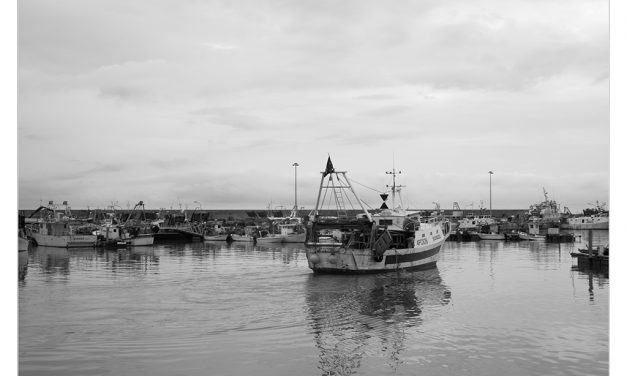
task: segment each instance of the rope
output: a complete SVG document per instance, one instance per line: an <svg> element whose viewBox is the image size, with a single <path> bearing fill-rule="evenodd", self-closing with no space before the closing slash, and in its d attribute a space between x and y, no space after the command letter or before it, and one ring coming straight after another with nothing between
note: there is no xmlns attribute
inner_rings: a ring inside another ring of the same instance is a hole
<svg viewBox="0 0 627 376"><path fill-rule="evenodd" d="M353 182L362 186L363 187L367 188L381 194L386 192L383 192L376 189L366 186L352 179L347 179L350 180L352 182Z"/></svg>

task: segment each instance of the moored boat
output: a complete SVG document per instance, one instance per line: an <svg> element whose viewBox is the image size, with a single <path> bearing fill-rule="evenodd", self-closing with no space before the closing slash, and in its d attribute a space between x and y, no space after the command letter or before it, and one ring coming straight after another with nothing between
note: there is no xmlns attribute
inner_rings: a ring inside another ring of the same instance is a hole
<svg viewBox="0 0 627 376"><path fill-rule="evenodd" d="M565 219L565 221L561 224L560 228L564 229L581 230L587 230L591 229L598 230L609 230L609 212L605 207L605 203L600 204L597 200L596 208L588 208L583 211L583 215L571 216Z"/></svg>
<svg viewBox="0 0 627 376"><path fill-rule="evenodd" d="M28 238L32 239L34 245L66 248L75 247L94 247L97 242L97 237L91 233L91 226L76 220L72 217L70 209L65 200L64 204L66 207L65 213L57 213L56 206L51 200L48 207L41 206L25 219L25 223L29 223L25 227L25 232Z"/></svg>
<svg viewBox="0 0 627 376"><path fill-rule="evenodd" d="M375 215L368 212L357 195L344 171L335 171L329 156L326 168L322 175L318 197L312 221L308 224L307 247L306 253L309 266L316 273L366 273L392 271L403 269L417 269L435 267L441 246L450 234L450 223L441 217L421 218L418 213L408 213L400 207L389 209L385 203L388 194L381 194L384 202L380 210ZM336 203L338 215L333 217L323 217L320 212L323 195ZM347 201L359 203L362 212L353 218L349 217L343 204ZM391 172L393 176L392 193L393 197L400 192L400 186L396 185L396 169ZM351 195L355 200L348 200Z"/></svg>
<svg viewBox="0 0 627 376"><path fill-rule="evenodd" d="M563 229L584 230L586 229L605 230L609 230L609 216L605 215L597 215L593 216L572 217L567 219L565 223L560 226Z"/></svg>
<svg viewBox="0 0 627 376"><path fill-rule="evenodd" d="M519 230L518 235L520 239L521 240L536 241L545 240L545 236L543 236L536 234L532 234L520 231Z"/></svg>
<svg viewBox="0 0 627 376"><path fill-rule="evenodd" d="M263 244L272 243L282 243L283 241L283 236L280 234L267 234L257 238L256 241L259 245L259 243Z"/></svg>
<svg viewBox="0 0 627 376"><path fill-rule="evenodd" d="M560 207L555 200L550 200L546 190L543 186L543 191L544 201L536 204L530 205L528 213L528 220L529 232L534 233L537 231L545 231L549 228L559 226L565 216L560 211Z"/></svg>
<svg viewBox="0 0 627 376"><path fill-rule="evenodd" d="M119 224L116 218L113 217L103 223L98 232L102 245L110 247L141 246L150 246L154 244L154 235L159 229L155 226L151 226L145 218L145 210L143 201L140 201L133 209L124 224Z"/></svg>
<svg viewBox="0 0 627 376"><path fill-rule="evenodd" d="M257 226L245 226L243 229L241 228L235 230L229 233L226 238L226 242L254 242L259 236L259 230Z"/></svg>
<svg viewBox="0 0 627 376"><path fill-rule="evenodd" d="M74 227L70 224L66 222L44 222L31 225L29 235L37 246L44 246L68 248L73 247L95 247L97 240L97 236L89 233L80 233L80 228Z"/></svg>

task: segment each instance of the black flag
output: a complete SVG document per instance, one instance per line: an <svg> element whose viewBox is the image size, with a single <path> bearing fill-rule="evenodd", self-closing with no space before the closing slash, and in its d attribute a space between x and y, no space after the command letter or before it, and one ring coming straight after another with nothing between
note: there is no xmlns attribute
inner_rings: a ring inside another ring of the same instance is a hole
<svg viewBox="0 0 627 376"><path fill-rule="evenodd" d="M328 160L326 166L326 168L324 172L323 177L324 177L329 174L335 172L332 162L329 155Z"/></svg>

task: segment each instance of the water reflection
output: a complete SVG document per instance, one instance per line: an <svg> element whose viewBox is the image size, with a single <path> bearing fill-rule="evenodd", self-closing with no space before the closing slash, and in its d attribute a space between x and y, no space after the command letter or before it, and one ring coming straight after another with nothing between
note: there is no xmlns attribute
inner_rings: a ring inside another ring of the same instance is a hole
<svg viewBox="0 0 627 376"><path fill-rule="evenodd" d="M20 252L18 252L18 281L24 281L27 273L28 267L28 252L24 251Z"/></svg>
<svg viewBox="0 0 627 376"><path fill-rule="evenodd" d="M402 363L402 354L405 349L405 339L409 330L414 337L426 310L433 310L450 302L451 292L442 282L437 268L426 271L356 276L310 275L306 284L306 303L308 311L308 319L319 355L319 368L323 375L348 375L354 373L359 368L363 357L384 357L387 365L395 372Z"/></svg>
<svg viewBox="0 0 627 376"><path fill-rule="evenodd" d="M40 269L47 275L53 275L57 274L63 276L69 275L70 270L69 266L70 264L69 255L67 249L50 247L40 247L35 248L33 255L33 263L38 264Z"/></svg>
<svg viewBox="0 0 627 376"><path fill-rule="evenodd" d="M135 247L129 249L119 250L115 252L103 252L103 255L108 264L108 269L115 272L120 271L134 272L141 271L146 272L150 270L155 271L158 267L159 261L159 257L155 255L153 247Z"/></svg>
<svg viewBox="0 0 627 376"><path fill-rule="evenodd" d="M589 301L592 302L595 300L595 290L602 289L606 288L609 284L609 272L605 270L597 270L586 268L580 268L576 265L571 266L571 277L573 289L573 293L576 294L576 288L575 279L583 280L587 280L588 284Z"/></svg>
<svg viewBox="0 0 627 376"><path fill-rule="evenodd" d="M32 267L38 267L46 275L53 277L57 276L68 277L71 271L91 271L104 268L105 270L116 272L124 270L133 271L144 271L153 270L159 265L159 257L155 255L154 247L136 247L124 249L114 250L87 248L74 248L70 249L38 246L34 248L30 257L32 263Z"/></svg>

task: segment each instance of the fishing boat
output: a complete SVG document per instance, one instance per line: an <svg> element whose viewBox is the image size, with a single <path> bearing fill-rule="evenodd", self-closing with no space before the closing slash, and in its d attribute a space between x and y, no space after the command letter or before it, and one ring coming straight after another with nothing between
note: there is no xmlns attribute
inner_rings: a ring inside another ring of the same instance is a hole
<svg viewBox="0 0 627 376"><path fill-rule="evenodd" d="M536 241L545 240L545 236L543 236L536 234L532 234L525 232L520 231L518 232L518 236L521 240Z"/></svg>
<svg viewBox="0 0 627 376"><path fill-rule="evenodd" d="M146 219L145 214L145 209L143 201L139 201L135 206L124 223L120 224L117 219L113 216L104 222L98 231L98 234L104 246L150 246L154 244L154 234L160 230L157 226L151 226Z"/></svg>
<svg viewBox="0 0 627 376"><path fill-rule="evenodd" d="M277 243L281 243L283 242L283 238L281 234L275 234L269 233L261 236L256 239L256 243L260 244Z"/></svg>
<svg viewBox="0 0 627 376"><path fill-rule="evenodd" d="M293 210L289 217L281 218L275 223L271 223L270 228L273 232L266 233L262 232L256 240L257 243L304 243L306 240L306 229L302 222L301 218L296 216L295 212Z"/></svg>
<svg viewBox="0 0 627 376"><path fill-rule="evenodd" d="M496 222L491 216L487 215L474 215L470 214L470 215L460 219L457 225L456 229L458 229L461 231L468 231L477 230L485 226L489 226L495 224Z"/></svg>
<svg viewBox="0 0 627 376"><path fill-rule="evenodd" d="M543 186L544 201L536 204L530 205L528 213L528 219L529 229L532 234L536 230L531 227L537 228L540 232L540 230L544 231L552 227L559 227L564 217L560 212L560 207L555 200L550 200L546 190Z"/></svg>
<svg viewBox="0 0 627 376"><path fill-rule="evenodd" d="M609 212L605 208L605 204L599 204L597 200L596 208L585 209L583 215L572 216L567 218L561 225L560 228L564 229L583 230L593 229L596 230L609 230Z"/></svg>
<svg viewBox="0 0 627 376"><path fill-rule="evenodd" d="M244 229L240 228L228 233L226 237L226 242L252 242L254 243L259 236L259 230L257 226L245 226Z"/></svg>
<svg viewBox="0 0 627 376"><path fill-rule="evenodd" d="M204 241L226 241L228 234L224 226L222 221L211 221L206 224L204 229L203 236Z"/></svg>
<svg viewBox="0 0 627 376"><path fill-rule="evenodd" d="M51 200L48 207L41 206L36 210L24 221L28 223L25 229L26 234L33 242L36 246L43 246L67 248L74 247L94 247L97 242L97 236L92 234L91 226L76 220L68 214L70 210L66 200L64 203L66 206L65 216L63 213L57 213L56 207Z"/></svg>
<svg viewBox="0 0 627 376"><path fill-rule="evenodd" d="M294 198L294 205L290 214L289 217L281 217L279 218L268 215L268 219L270 220L270 228L271 232L263 234L255 240L258 243L304 243L306 240L306 230L299 213L297 199L297 190L296 167L299 167L298 163L294 163L295 171ZM271 203L268 207L269 215L271 212Z"/></svg>
<svg viewBox="0 0 627 376"><path fill-rule="evenodd" d="M97 240L97 236L90 233L91 232L82 233L80 227L74 227L71 223L62 221L56 222L44 222L33 224L29 227L29 236L37 246L44 246L68 248L73 247L92 247L96 245Z"/></svg>
<svg viewBox="0 0 627 376"><path fill-rule="evenodd" d="M294 223L287 223L279 225L281 238L282 238L281 243L304 243L306 240L306 232L305 228L302 223L299 221Z"/></svg>
<svg viewBox="0 0 627 376"><path fill-rule="evenodd" d="M441 246L450 234L450 222L440 217L422 218L419 213L409 213L400 207L395 207L394 199L401 186L396 185L396 169L389 173L393 176L392 191L393 209L389 209L386 203L388 193L380 194L384 202L379 210L373 214L367 211L352 186L346 171L336 171L329 156L325 170L322 174L318 196L312 219L308 226L306 253L309 267L316 273L365 273L394 271L402 269L424 269L436 266ZM337 216L323 216L321 210L327 198L336 205ZM358 203L361 210L356 216L349 216L345 203Z"/></svg>

